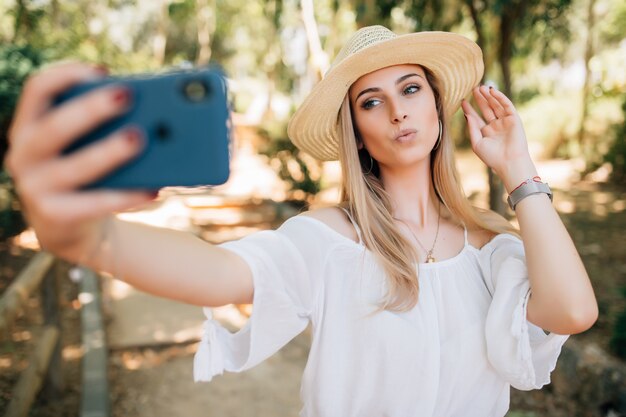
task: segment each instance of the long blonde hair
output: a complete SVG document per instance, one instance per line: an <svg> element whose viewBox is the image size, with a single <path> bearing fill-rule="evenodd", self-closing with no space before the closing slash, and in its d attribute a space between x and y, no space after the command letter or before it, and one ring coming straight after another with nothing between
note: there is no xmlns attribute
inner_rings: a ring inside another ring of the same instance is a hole
<svg viewBox="0 0 626 417"><path fill-rule="evenodd" d="M397 311L407 311L413 308L418 300L419 289L416 264L418 257L413 245L402 233L394 221L391 214L392 204L380 178L377 163L368 155L366 161L362 161L359 154L348 93L340 109L339 120L339 151L342 173L341 205L349 210L362 232L363 243L373 254L386 273L388 281L388 292L379 307L382 310ZM496 233L511 233L517 235L517 231L506 219L492 211L480 209L471 205L462 189L454 160L454 146L448 135L448 126L439 85L434 75L426 68L422 67L435 97L437 111L442 124L441 139L431 153L431 171L434 193L431 197L438 199L449 214L451 221L465 226L468 230L486 230Z"/></svg>

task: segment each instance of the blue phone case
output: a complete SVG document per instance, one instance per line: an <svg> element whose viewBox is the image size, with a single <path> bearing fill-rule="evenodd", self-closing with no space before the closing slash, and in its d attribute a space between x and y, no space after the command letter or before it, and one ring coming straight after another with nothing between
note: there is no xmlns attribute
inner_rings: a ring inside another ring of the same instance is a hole
<svg viewBox="0 0 626 417"><path fill-rule="evenodd" d="M102 125L92 132L76 141L65 150L65 154L73 152L122 128L133 126L141 129L146 143L143 152L136 158L112 173L85 188L147 189L152 190L168 186L201 186L222 184L228 179L230 154L230 118L225 79L221 71L214 69L204 69L171 72L166 74L123 77L111 77L95 82L81 84L65 92L55 100L55 106L95 88L112 84L125 86L130 89L132 100L131 107L127 113Z"/></svg>

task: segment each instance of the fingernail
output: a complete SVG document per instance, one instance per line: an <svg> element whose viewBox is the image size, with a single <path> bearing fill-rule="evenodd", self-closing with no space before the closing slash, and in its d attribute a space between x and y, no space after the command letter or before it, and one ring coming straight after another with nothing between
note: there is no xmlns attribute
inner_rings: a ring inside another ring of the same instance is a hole
<svg viewBox="0 0 626 417"><path fill-rule="evenodd" d="M493 86L489 86L489 90L492 90L493 88Z"/></svg>
<svg viewBox="0 0 626 417"><path fill-rule="evenodd" d="M118 88L113 94L113 100L116 104L121 105L126 105L130 102L131 96L130 91L126 88Z"/></svg>
<svg viewBox="0 0 626 417"><path fill-rule="evenodd" d="M105 76L109 75L109 70L106 66L102 65L98 64L100 65L96 65L93 67L94 71L100 75Z"/></svg>
<svg viewBox="0 0 626 417"><path fill-rule="evenodd" d="M142 133L139 129L135 128L131 128L126 131L125 138L127 142L128 143L133 146L139 146L143 144L143 137Z"/></svg>

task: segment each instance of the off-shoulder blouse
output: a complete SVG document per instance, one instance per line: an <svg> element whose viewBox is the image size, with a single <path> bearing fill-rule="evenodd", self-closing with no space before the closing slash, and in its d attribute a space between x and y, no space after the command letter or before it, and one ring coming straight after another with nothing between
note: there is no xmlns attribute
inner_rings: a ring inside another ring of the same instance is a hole
<svg viewBox="0 0 626 417"><path fill-rule="evenodd" d="M456 256L436 263L418 264L419 296L417 305L408 312L375 311L388 288L384 272L365 245L349 239L315 218L300 215L287 220L278 230L257 232L242 239L219 245L243 257L251 269L254 283L253 312L245 326L232 334L212 318L210 309L206 308L205 333L195 357L194 374L195 381L208 381L224 371L238 372L251 368L275 353L308 326L312 324L312 344L301 383L302 417L502 417L509 408L510 386L523 390L537 389L548 383L567 335L548 334L527 320L526 307L531 293L522 241L513 235L499 234L480 249L468 244L466 229L464 247Z"/></svg>

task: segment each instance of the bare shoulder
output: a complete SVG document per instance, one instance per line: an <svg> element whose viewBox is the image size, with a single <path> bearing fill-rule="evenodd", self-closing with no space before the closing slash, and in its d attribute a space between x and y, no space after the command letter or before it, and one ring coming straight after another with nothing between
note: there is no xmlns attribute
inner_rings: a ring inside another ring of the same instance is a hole
<svg viewBox="0 0 626 417"><path fill-rule="evenodd" d="M355 229L344 211L334 205L333 207L327 207L314 209L300 214L301 215L311 217L322 222L338 233L358 243L358 237Z"/></svg>
<svg viewBox="0 0 626 417"><path fill-rule="evenodd" d="M476 230L468 231L468 240L471 245L479 249L492 240L497 234L493 232L488 230L480 229Z"/></svg>

